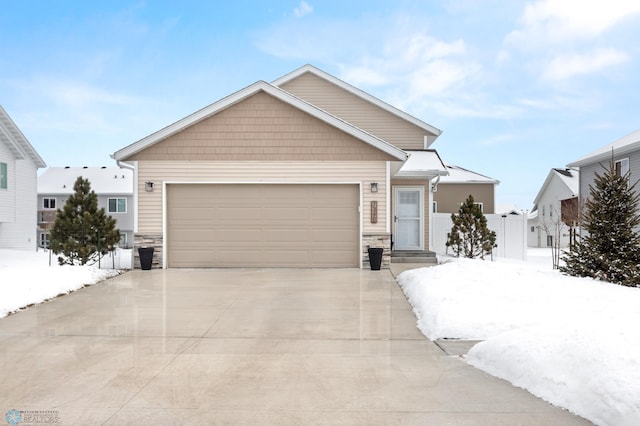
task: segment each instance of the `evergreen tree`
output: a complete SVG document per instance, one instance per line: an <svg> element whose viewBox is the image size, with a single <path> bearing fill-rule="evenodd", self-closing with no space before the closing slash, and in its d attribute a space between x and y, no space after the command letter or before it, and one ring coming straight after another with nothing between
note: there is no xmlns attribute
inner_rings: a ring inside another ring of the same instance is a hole
<svg viewBox="0 0 640 426"><path fill-rule="evenodd" d="M455 255L470 258L480 257L484 259L484 255L491 252L496 245L496 233L488 229L487 224L487 220L482 211L479 205L475 204L472 194L467 199L461 206L457 214L452 214L453 225L451 231L448 235L446 246L451 247Z"/></svg>
<svg viewBox="0 0 640 426"><path fill-rule="evenodd" d="M563 256L564 265L559 268L561 272L574 276L589 277L608 282L629 286L640 286L640 237L637 231L640 221L638 210L640 198L635 191L636 184L630 185L630 174L621 175L617 173L612 159L602 175L596 171L594 184L589 187L589 195L582 216L583 229L586 233L581 240L576 242L570 252L565 252Z"/></svg>
<svg viewBox="0 0 640 426"><path fill-rule="evenodd" d="M74 193L67 200L62 210L58 209L56 219L51 230L51 250L55 253L65 255L57 257L59 264L79 264L83 265L89 262L95 263L99 257L113 250L120 239L119 230L115 227L116 221L106 213L104 208L98 209L97 195L91 190L90 181L79 176L74 185Z"/></svg>

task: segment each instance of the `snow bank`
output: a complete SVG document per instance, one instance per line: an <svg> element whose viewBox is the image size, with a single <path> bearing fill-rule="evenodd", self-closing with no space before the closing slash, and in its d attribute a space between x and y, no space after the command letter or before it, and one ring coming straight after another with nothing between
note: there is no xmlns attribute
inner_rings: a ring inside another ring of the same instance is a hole
<svg viewBox="0 0 640 426"><path fill-rule="evenodd" d="M49 253L42 250L37 252L0 249L0 318L23 307L55 297L60 294L65 294L84 286L93 284L113 276L118 275L121 271L110 269L98 269L98 265L88 266L58 266L55 254L51 259L51 266L49 266Z"/></svg>
<svg viewBox="0 0 640 426"><path fill-rule="evenodd" d="M485 340L471 349L466 358L468 363L493 375L507 380L556 405L561 406L600 425L623 425L640 424L640 289L632 289L592 280L564 276L550 269L550 264L507 261L492 262L463 259L456 259L436 267L407 271L399 276L398 280L413 307L418 320L417 326L429 339L454 338Z"/></svg>

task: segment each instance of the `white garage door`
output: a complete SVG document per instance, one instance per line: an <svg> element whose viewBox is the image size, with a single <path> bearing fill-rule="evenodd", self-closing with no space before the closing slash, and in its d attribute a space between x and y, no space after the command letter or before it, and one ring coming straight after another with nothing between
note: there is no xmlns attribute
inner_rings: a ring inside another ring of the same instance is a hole
<svg viewBox="0 0 640 426"><path fill-rule="evenodd" d="M359 189L357 185L303 184L172 184L167 186L167 250L169 267L359 267Z"/></svg>

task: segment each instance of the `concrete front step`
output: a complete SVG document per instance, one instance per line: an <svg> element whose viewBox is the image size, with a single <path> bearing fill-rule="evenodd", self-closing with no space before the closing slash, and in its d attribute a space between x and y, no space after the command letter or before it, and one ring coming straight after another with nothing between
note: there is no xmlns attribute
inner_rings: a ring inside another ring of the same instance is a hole
<svg viewBox="0 0 640 426"><path fill-rule="evenodd" d="M413 256L409 257L399 256L391 256L391 263L405 263L428 264L437 264L437 257L430 257L425 256L421 257Z"/></svg>
<svg viewBox="0 0 640 426"><path fill-rule="evenodd" d="M424 251L391 251L391 263L415 263L436 264L437 262L436 254L434 252Z"/></svg>

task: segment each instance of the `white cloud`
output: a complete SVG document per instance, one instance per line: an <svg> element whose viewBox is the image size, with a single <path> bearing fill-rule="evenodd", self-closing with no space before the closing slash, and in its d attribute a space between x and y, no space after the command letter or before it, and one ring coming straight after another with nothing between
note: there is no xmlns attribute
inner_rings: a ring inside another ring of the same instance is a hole
<svg viewBox="0 0 640 426"><path fill-rule="evenodd" d="M313 7L309 4L306 1L302 0L298 6L294 8L293 12L295 17L300 18L310 14L313 13Z"/></svg>
<svg viewBox="0 0 640 426"><path fill-rule="evenodd" d="M544 79L554 81L567 79L579 75L589 74L600 71L606 68L621 64L626 62L630 59L628 54L617 49L610 48L606 49L597 49L591 52L584 54L571 54L562 56L558 56L552 59L544 71L543 76Z"/></svg>
<svg viewBox="0 0 640 426"><path fill-rule="evenodd" d="M602 34L623 20L636 14L640 13L640 2L627 0L540 0L535 2L527 4L522 19L522 28L514 31L507 37L507 41L513 44L532 47L580 39L592 39Z"/></svg>

